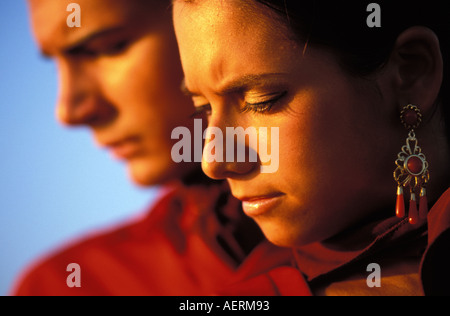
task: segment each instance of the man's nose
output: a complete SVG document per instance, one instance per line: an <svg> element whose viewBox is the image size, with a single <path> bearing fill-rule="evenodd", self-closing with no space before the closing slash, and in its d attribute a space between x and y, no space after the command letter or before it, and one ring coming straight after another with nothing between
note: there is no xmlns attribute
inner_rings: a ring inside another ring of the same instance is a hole
<svg viewBox="0 0 450 316"><path fill-rule="evenodd" d="M117 114L115 107L104 97L103 92L100 88L98 83L94 76L84 73L79 69L70 68L70 66L59 64L59 94L56 109L56 114L59 121L65 125L74 126L88 126L92 127L102 125L107 123L114 118Z"/></svg>

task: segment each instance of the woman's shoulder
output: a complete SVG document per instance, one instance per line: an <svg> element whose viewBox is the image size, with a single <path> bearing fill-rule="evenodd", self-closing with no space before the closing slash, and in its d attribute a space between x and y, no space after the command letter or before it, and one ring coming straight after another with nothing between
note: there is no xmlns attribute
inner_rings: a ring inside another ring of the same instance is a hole
<svg viewBox="0 0 450 316"><path fill-rule="evenodd" d="M424 291L426 295L450 295L450 257L449 253L450 245L450 189L448 189L437 202L430 211L428 218L428 234L429 244L426 252L423 258L421 271L421 275Z"/></svg>

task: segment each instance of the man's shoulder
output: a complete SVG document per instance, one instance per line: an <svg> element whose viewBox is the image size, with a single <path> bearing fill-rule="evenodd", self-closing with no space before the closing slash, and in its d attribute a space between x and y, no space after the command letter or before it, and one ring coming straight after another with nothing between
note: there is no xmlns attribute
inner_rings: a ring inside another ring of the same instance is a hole
<svg viewBox="0 0 450 316"><path fill-rule="evenodd" d="M85 293L68 288L66 280L70 273L74 264L81 266L85 278L89 278L90 273L101 279L103 274L108 273L104 266L113 262L121 259L116 257L124 256L126 251L132 251L129 245L139 245L141 239L149 238L143 233L147 231L144 226L148 223L146 218L140 218L128 221L128 222L110 226L101 230L92 231L78 238L68 241L43 255L32 263L22 272L15 285L12 292L13 295L73 295L74 292L79 292L80 295L89 295L89 293ZM70 294L67 293L68 289Z"/></svg>

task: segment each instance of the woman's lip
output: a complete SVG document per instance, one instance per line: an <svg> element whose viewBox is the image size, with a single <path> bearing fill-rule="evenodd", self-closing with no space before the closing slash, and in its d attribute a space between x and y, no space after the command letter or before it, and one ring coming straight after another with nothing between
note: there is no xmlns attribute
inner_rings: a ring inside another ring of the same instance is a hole
<svg viewBox="0 0 450 316"><path fill-rule="evenodd" d="M278 193L269 195L250 198L241 198L243 210L247 216L254 217L259 216L268 212L278 205L281 201L284 194Z"/></svg>

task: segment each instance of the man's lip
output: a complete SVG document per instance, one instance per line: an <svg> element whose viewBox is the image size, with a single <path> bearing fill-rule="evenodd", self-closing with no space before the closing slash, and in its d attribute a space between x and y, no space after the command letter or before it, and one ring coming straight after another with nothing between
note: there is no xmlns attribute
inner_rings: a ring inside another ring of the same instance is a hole
<svg viewBox="0 0 450 316"><path fill-rule="evenodd" d="M110 142L105 145L106 148L111 151L112 155L116 158L122 160L126 160L131 158L137 154L139 150L137 139L133 138L130 137L123 140L118 141Z"/></svg>
<svg viewBox="0 0 450 316"><path fill-rule="evenodd" d="M282 198L285 195L282 193L275 193L271 194L249 197L242 197L237 199L242 200L242 206L244 211L248 216L252 217L256 217L264 214L269 212L280 203Z"/></svg>

